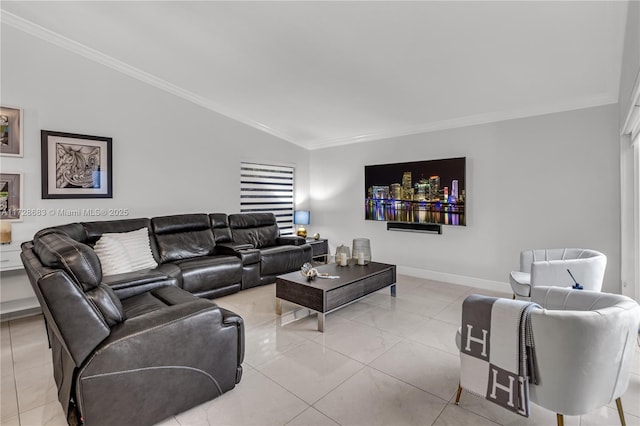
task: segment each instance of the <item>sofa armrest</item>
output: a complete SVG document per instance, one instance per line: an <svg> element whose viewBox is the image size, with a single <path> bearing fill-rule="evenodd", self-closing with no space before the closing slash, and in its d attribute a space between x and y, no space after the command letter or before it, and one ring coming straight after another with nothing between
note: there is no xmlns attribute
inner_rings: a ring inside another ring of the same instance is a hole
<svg viewBox="0 0 640 426"><path fill-rule="evenodd" d="M216 254L222 254L235 256L241 259L243 266L250 265L260 262L261 259L260 255L260 251L249 244L241 244L225 243L216 245Z"/></svg>
<svg viewBox="0 0 640 426"><path fill-rule="evenodd" d="M153 424L169 416L216 397L234 387L240 370L238 350L244 346L238 341L244 337L241 319L215 305L212 301L200 299L195 301L170 306L132 318L112 328L112 333L87 360L78 373L76 381L76 392L79 408L86 424L125 424L131 422L130 413L136 413L136 424ZM154 410L141 410L140 407L154 407Z"/></svg>
<svg viewBox="0 0 640 426"><path fill-rule="evenodd" d="M235 313L224 308L220 308L222 315L222 321L224 325L235 326L238 331L238 357L237 362L240 366L244 359L245 348L244 345L244 321L242 317ZM239 376L236 382L239 382L240 378Z"/></svg>
<svg viewBox="0 0 640 426"><path fill-rule="evenodd" d="M306 239L298 236L281 236L276 239L276 244L279 245L291 245L298 246L306 244Z"/></svg>
<svg viewBox="0 0 640 426"><path fill-rule="evenodd" d="M125 299L159 288L169 286L174 286L179 287L179 283L177 278L170 275L175 269L179 275L180 271L177 266L170 264L163 264L158 268L151 270L141 270L114 275L103 276L103 283L112 288L120 299Z"/></svg>
<svg viewBox="0 0 640 426"><path fill-rule="evenodd" d="M223 243L219 243L221 244L216 244L215 249L217 253L215 254L222 254L237 255L237 252L241 250L252 249L255 247L250 244Z"/></svg>

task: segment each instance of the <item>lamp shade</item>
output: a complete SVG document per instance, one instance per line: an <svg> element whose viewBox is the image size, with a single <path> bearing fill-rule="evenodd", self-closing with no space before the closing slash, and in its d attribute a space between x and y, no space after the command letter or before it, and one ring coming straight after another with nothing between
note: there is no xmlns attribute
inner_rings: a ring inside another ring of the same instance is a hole
<svg viewBox="0 0 640 426"><path fill-rule="evenodd" d="M299 225L306 225L310 224L310 211L306 210L298 210L294 211L294 224Z"/></svg>

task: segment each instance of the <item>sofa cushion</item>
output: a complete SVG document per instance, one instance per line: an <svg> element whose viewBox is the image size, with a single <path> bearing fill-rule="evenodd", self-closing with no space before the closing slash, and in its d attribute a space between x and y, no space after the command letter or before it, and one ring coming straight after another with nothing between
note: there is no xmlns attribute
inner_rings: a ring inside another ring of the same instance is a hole
<svg viewBox="0 0 640 426"><path fill-rule="evenodd" d="M204 214L187 214L158 217L151 219L152 228L156 241L158 247L160 263L165 263L203 256L207 256L213 253L215 246L213 234L211 229L208 215Z"/></svg>
<svg viewBox="0 0 640 426"><path fill-rule="evenodd" d="M240 259L234 256L218 255L195 258L176 262L174 263L180 268L182 277L182 288L192 293L196 294L223 287L233 284L241 283L242 277L242 264Z"/></svg>
<svg viewBox="0 0 640 426"><path fill-rule="evenodd" d="M151 252L148 231L147 227L138 230L121 233L104 233L100 239L95 244L94 249L99 257L103 267L103 275L110 275L154 268L158 266Z"/></svg>
<svg viewBox="0 0 640 426"><path fill-rule="evenodd" d="M306 262L311 262L311 245L296 246L285 245L283 246L277 246L261 249L261 275L270 275L286 273L297 270Z"/></svg>
<svg viewBox="0 0 640 426"><path fill-rule="evenodd" d="M179 304L188 303L198 299L197 297L183 290L176 287L165 287L153 290L128 298L122 300L122 305L128 318L132 318L138 316L170 306Z"/></svg>
<svg viewBox="0 0 640 426"><path fill-rule="evenodd" d="M236 244L251 244L256 248L269 247L275 245L279 234L275 216L271 213L253 213L249 214L233 214L228 217L233 239Z"/></svg>
<svg viewBox="0 0 640 426"><path fill-rule="evenodd" d="M122 300L123 307L128 318L133 318L151 312L159 310L167 306L165 303L153 296L152 292L145 292L138 295Z"/></svg>

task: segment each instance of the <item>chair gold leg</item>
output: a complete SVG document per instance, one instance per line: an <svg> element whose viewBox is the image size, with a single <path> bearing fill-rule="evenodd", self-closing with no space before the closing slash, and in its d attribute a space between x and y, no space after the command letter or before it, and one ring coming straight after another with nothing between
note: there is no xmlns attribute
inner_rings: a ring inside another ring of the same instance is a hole
<svg viewBox="0 0 640 426"><path fill-rule="evenodd" d="M621 426L626 426L625 417L624 419L624 414L622 406L621 398L617 398L616 400L616 404L618 412L620 418Z"/></svg>
<svg viewBox="0 0 640 426"><path fill-rule="evenodd" d="M564 426L564 419L562 414L557 413L557 426Z"/></svg>
<svg viewBox="0 0 640 426"><path fill-rule="evenodd" d="M456 396L455 403L457 405L459 405L460 397L461 397L462 387L459 385Z"/></svg>

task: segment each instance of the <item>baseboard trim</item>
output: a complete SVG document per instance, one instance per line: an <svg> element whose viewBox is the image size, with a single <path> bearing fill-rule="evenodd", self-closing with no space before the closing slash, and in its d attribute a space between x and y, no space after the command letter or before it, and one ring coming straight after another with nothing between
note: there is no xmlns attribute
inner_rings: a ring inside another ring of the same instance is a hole
<svg viewBox="0 0 640 426"><path fill-rule="evenodd" d="M29 308L21 310L8 312L4 313L0 313L0 322L4 322L26 317L42 314L42 310L39 306L37 307Z"/></svg>
<svg viewBox="0 0 640 426"><path fill-rule="evenodd" d="M480 288L493 291L511 293L511 286L507 283L453 274L399 265L397 265L397 273L415 277L444 282L457 285L462 285Z"/></svg>

